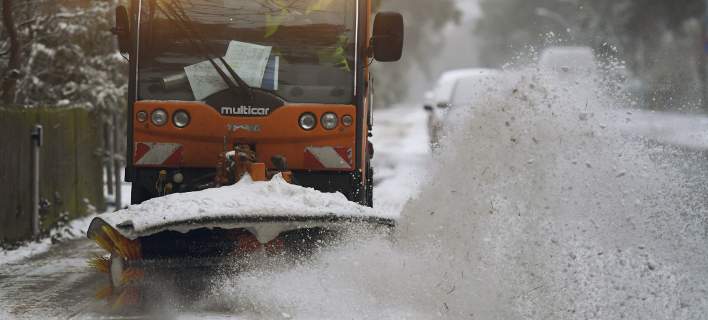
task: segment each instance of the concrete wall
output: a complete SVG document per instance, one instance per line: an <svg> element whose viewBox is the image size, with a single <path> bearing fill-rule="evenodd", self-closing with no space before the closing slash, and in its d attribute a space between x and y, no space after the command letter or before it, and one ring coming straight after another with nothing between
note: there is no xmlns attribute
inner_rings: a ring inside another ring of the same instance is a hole
<svg viewBox="0 0 708 320"><path fill-rule="evenodd" d="M40 176L40 197L47 206L40 209L41 217L41 229L46 232L63 219L71 219L86 215L92 205L99 210L104 210L102 160L99 151L103 141L101 125L97 115L84 109L30 108L32 109L0 109L0 243L27 239L31 237L31 152L30 130L36 123L44 126L44 144L41 151Z"/></svg>

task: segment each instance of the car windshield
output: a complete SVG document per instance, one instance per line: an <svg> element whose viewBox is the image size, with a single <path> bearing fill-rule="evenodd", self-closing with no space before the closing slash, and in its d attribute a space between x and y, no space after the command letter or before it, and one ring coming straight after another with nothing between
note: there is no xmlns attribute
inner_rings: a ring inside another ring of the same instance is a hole
<svg viewBox="0 0 708 320"><path fill-rule="evenodd" d="M139 67L139 99L144 100L178 100L189 101L202 100L229 87L206 57L223 58L249 86L276 94L288 102L305 103L349 103L353 102L356 28L356 0L143 0L141 5Z"/></svg>

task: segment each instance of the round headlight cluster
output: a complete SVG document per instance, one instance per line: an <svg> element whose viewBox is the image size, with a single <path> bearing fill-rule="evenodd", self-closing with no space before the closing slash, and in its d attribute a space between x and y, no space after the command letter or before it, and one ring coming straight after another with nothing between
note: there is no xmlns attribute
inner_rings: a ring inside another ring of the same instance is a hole
<svg viewBox="0 0 708 320"><path fill-rule="evenodd" d="M167 112L161 109L156 109L158 110L153 111L151 115L151 120L154 125L158 126L162 126L166 124L168 120L168 117Z"/></svg>
<svg viewBox="0 0 708 320"><path fill-rule="evenodd" d="M179 128L184 128L188 126L191 120L189 115L186 111L182 110L178 110L180 111L175 112L173 116L173 121L175 126Z"/></svg>
<svg viewBox="0 0 708 320"><path fill-rule="evenodd" d="M317 124L317 120L315 115L311 113L305 113L300 116L299 120L299 124L301 128L307 131L313 130L316 126Z"/></svg>
<svg viewBox="0 0 708 320"><path fill-rule="evenodd" d="M168 112L162 109L156 109L148 116L148 111L141 110L136 113L136 118L138 122L143 123L148 122L148 117L151 123L156 126L163 126L167 124L169 120L169 116ZM185 128L190 124L191 120L190 114L184 110L177 110L172 116L172 121L175 127L180 128Z"/></svg>
<svg viewBox="0 0 708 320"><path fill-rule="evenodd" d="M321 118L321 122L323 127L327 130L332 130L336 128L338 124L339 120L337 115L334 113L325 113Z"/></svg>
<svg viewBox="0 0 708 320"><path fill-rule="evenodd" d="M319 120L320 123L325 130L334 130L339 126L340 122L340 118L336 113L332 112L328 112L323 114ZM308 131L312 130L317 127L318 122L317 116L310 112L306 112L301 115L299 119L299 124L302 129ZM345 127L351 127L354 123L354 118L350 115L345 115L341 117L341 124Z"/></svg>

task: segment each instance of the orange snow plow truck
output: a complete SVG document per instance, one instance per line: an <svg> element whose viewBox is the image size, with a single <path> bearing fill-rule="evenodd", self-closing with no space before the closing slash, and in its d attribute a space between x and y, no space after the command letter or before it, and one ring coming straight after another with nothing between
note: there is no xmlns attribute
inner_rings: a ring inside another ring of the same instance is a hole
<svg viewBox="0 0 708 320"><path fill-rule="evenodd" d="M370 163L374 151L369 139L372 127L372 78L368 68L374 60L385 62L400 60L403 44L403 18L399 13L381 12L372 19L372 0L130 0L127 7L119 6L116 11L116 33L120 50L129 59L127 181L132 183L131 201L135 206L154 198L163 198L236 184L247 174L253 181L268 181L277 175L291 185L315 189L324 193L342 193L349 202L372 207L373 173ZM187 220L165 221L164 225L137 230L137 218L120 220L114 216L98 217L90 226L87 234L111 254L94 262L97 268L112 273L113 286L118 286L128 266L144 259L180 256L218 255L230 251L262 245L287 242L286 232L298 232L297 239L310 238L312 230L332 221L330 216L246 216L197 219L192 215ZM277 228L267 237L257 223L288 223L288 227ZM170 212L162 212L166 220L170 220ZM377 219L384 224L392 224L388 219Z"/></svg>
<svg viewBox="0 0 708 320"><path fill-rule="evenodd" d="M133 0L131 10L117 9L117 32L121 51L130 57L129 111L130 115L127 179L133 185L131 199L134 204L169 193L200 190L214 185L224 160L221 155L238 149L249 154L259 177L268 176L270 171L290 171L298 184L327 192L342 192L349 200L372 206L372 172L369 162L373 152L368 140L371 130L372 92L369 68L371 58L381 61L395 61L401 57L403 38L403 20L399 14L379 13L371 29L371 0Z"/></svg>

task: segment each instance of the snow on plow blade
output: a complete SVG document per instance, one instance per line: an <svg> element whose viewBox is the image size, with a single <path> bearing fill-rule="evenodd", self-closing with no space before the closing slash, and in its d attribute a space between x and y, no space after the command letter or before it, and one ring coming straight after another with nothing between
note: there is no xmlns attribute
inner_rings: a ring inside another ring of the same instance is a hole
<svg viewBox="0 0 708 320"><path fill-rule="evenodd" d="M290 184L279 175L266 182L254 182L247 176L235 185L189 193L174 194L150 200L117 212L100 215L92 221L87 233L88 237L95 240L109 252L115 251L115 245L137 241L145 247L147 238L157 242L166 237L181 238L180 242L193 241L189 246L196 247L202 238L207 246L210 239L222 237L239 237L243 235L233 230L247 231L262 245L268 244L280 235L304 229L336 230L350 223L364 223L388 226L394 226L398 216L377 211L349 201L341 194L326 194L312 189ZM205 236L206 229L212 231L212 236ZM150 248L158 252L161 248ZM169 247L162 247L169 252ZM101 241L109 243L101 245Z"/></svg>
<svg viewBox="0 0 708 320"><path fill-rule="evenodd" d="M210 268L252 252L291 252L297 254L305 254L354 225L364 224L387 228L395 226L397 215L390 215L349 201L341 194L328 194L288 183L278 174L272 180L265 182L254 182L247 175L235 185L195 192L175 194L153 199L117 212L100 215L91 222L86 235L106 251L107 255L94 257L89 263L97 270L109 275L110 284L97 293L97 297L108 300L115 308L139 304L144 294L145 283L156 276L163 276L166 270L184 270L188 268Z"/></svg>

